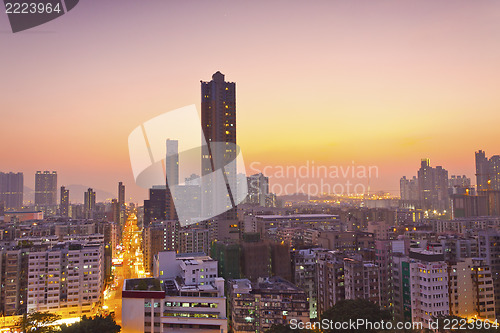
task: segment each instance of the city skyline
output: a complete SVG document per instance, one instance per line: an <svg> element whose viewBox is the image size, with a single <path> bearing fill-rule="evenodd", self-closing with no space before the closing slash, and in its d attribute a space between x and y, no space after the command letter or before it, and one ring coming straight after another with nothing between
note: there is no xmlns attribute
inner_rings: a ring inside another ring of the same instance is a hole
<svg viewBox="0 0 500 333"><path fill-rule="evenodd" d="M277 0L259 3L240 0L203 1L119 0L6 3L0 21L2 76L0 106L0 242L0 331L86 331L108 333L166 332L245 333L354 331L393 332L442 331L442 325L471 332L497 330L500 317L500 136L497 126L500 121L500 1L409 1Z"/></svg>
<svg viewBox="0 0 500 333"><path fill-rule="evenodd" d="M94 5L82 3L68 15L27 32L14 35L1 34L5 51L0 58L7 66L1 86L4 96L0 104L4 125L1 136L10 143L2 147L2 172L24 172L24 185L32 187L36 170L57 170L60 184L78 184L115 193L116 183L122 180L127 186L127 196L137 203L147 197L147 190L135 186L128 158L127 137L131 130L146 120L170 110L194 103L200 112L199 82L219 70L231 81L238 83L238 141L244 152L248 170L252 161L271 166L300 166L311 160L322 165L376 165L380 176L370 180L371 191L385 190L397 195L400 176L412 175L421 158L430 158L433 165L443 165L451 174L475 176L473 152L481 149L496 155L500 150L496 143L500 137L494 126L500 117L497 111L500 100L496 88L500 70L496 64L500 49L496 42L499 25L500 4L456 2L453 6L424 2L403 4L387 1L354 5L342 2L319 1L310 7L296 2L246 5L242 3L190 4L153 3L147 9L132 1L122 1L118 7L104 1ZM209 38L199 33L207 22L206 17L213 17L213 29L226 36L226 46L214 50ZM0 30L9 31L7 17L0 16ZM203 48L213 49L209 56L199 54ZM36 59L30 52L34 44L37 48ZM480 123L481 131L471 126ZM182 38L173 31L182 31Z"/></svg>

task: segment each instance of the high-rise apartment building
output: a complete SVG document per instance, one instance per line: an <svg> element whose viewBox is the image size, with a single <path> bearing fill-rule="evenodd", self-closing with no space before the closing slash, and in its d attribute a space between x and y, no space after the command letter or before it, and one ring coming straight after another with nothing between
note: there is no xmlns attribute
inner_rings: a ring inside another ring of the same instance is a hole
<svg viewBox="0 0 500 333"><path fill-rule="evenodd" d="M188 226L181 229L179 233L179 253L202 253L209 254L210 247L209 236L209 229Z"/></svg>
<svg viewBox="0 0 500 333"><path fill-rule="evenodd" d="M468 258L463 261L460 261L450 265L448 269L450 278L449 288L450 300L450 314L468 319L473 318L487 319L491 321L495 321L495 303L493 281L491 270L485 263L485 259L473 258Z"/></svg>
<svg viewBox="0 0 500 333"><path fill-rule="evenodd" d="M380 306L379 267L372 262L369 262L347 258L344 259L345 287L345 298L354 300L359 299L366 299Z"/></svg>
<svg viewBox="0 0 500 333"><path fill-rule="evenodd" d="M166 162L165 160L167 186L174 186L179 184L179 160L178 141L176 140L167 139L166 144Z"/></svg>
<svg viewBox="0 0 500 333"><path fill-rule="evenodd" d="M452 189L472 189L471 181L472 180L464 175L452 175L449 180L448 183L448 187L453 190L452 193L458 192Z"/></svg>
<svg viewBox="0 0 500 333"><path fill-rule="evenodd" d="M4 202L3 203L4 208L7 209L11 208L14 209L20 209L23 205L24 181L23 177L23 173L6 173L0 172L0 203Z"/></svg>
<svg viewBox="0 0 500 333"><path fill-rule="evenodd" d="M55 206L57 203L57 172L55 171L49 172L51 171L37 171L35 175L35 206Z"/></svg>
<svg viewBox="0 0 500 333"><path fill-rule="evenodd" d="M478 256L484 259L485 264L490 268L493 280L493 284L495 297L495 311L497 319L500 319L500 231L493 229L488 229L484 230L480 230L477 237L478 245Z"/></svg>
<svg viewBox="0 0 500 333"><path fill-rule="evenodd" d="M403 204L410 207L415 206L424 210L436 210L442 212L449 209L450 204L449 195L449 186L448 171L441 166L431 167L429 159L422 159L420 168L418 171L418 177L413 179L401 178L400 185L401 199L403 200Z"/></svg>
<svg viewBox="0 0 500 333"><path fill-rule="evenodd" d="M265 176L261 173L247 177L247 182L248 194L245 202L249 204L258 205L266 208L267 204L269 195L269 178Z"/></svg>
<svg viewBox="0 0 500 333"><path fill-rule="evenodd" d="M418 181L416 176L412 176L414 177L408 180L405 176L400 179L400 190L401 200L402 200L407 204L414 205L418 203L420 199L419 197L418 186Z"/></svg>
<svg viewBox="0 0 500 333"><path fill-rule="evenodd" d="M408 257L398 253L393 256L392 274L393 284L392 282L394 316L396 320L418 322L422 323L426 329L430 323L436 317L448 315L450 308L449 303L448 266L442 253L437 253L430 251L423 250L418 252L410 252Z"/></svg>
<svg viewBox="0 0 500 333"><path fill-rule="evenodd" d="M309 314L310 318L318 318L317 303L317 265L316 261L319 252L325 252L325 249L315 248L317 249L310 249L296 250L291 252L292 262L292 282L297 286L306 292L309 303Z"/></svg>
<svg viewBox="0 0 500 333"><path fill-rule="evenodd" d="M274 277L261 280L252 283L249 279L230 280L230 304L233 332L238 333L252 332L253 333L261 333L265 331L275 324L281 324L285 325L289 323L292 318L300 322L309 322L309 307L306 293L302 290L291 283L279 277Z"/></svg>
<svg viewBox="0 0 500 333"><path fill-rule="evenodd" d="M178 144L178 140L173 140L167 139L166 144L165 174L166 175L165 186L165 219L170 220L177 220L178 218L177 213L174 202L174 197L176 193L174 190L179 183L179 165ZM188 202L185 206L189 206Z"/></svg>
<svg viewBox="0 0 500 333"><path fill-rule="evenodd" d="M430 166L430 159L423 159L421 162L421 167L418 172L418 179L421 205L424 210L439 210L441 211L449 209L448 180L448 171L439 166L434 168Z"/></svg>
<svg viewBox="0 0 500 333"><path fill-rule="evenodd" d="M118 203L121 205L125 205L125 184L124 186L123 182L119 182L118 185Z"/></svg>
<svg viewBox="0 0 500 333"><path fill-rule="evenodd" d="M202 216L210 218L215 217L210 225L215 231L211 233L213 239L237 238L239 234L237 219L237 212L235 207L237 174L235 160L237 155L236 138L236 86L234 82L226 82L223 73L216 72L209 82L201 82L201 117L203 138L202 143Z"/></svg>
<svg viewBox="0 0 500 333"><path fill-rule="evenodd" d="M500 155L495 155L487 159L485 151L480 150L475 153L476 171L476 176L477 188L478 192L485 190L491 190L500 191Z"/></svg>
<svg viewBox="0 0 500 333"><path fill-rule="evenodd" d="M161 220L165 220L167 215L166 210L166 186L153 186L149 191L149 199L144 201L144 226L148 225L154 221Z"/></svg>
<svg viewBox="0 0 500 333"><path fill-rule="evenodd" d="M1 263L0 268L0 310L5 316L20 315L26 313L27 305L27 301L28 281L27 277L28 271L28 261L29 249L19 249L14 248L10 249L5 249L0 252L0 259Z"/></svg>
<svg viewBox="0 0 500 333"><path fill-rule="evenodd" d="M477 190L483 190L488 188L488 181L490 178L490 174L489 176L490 171L489 162L485 152L480 150L475 153L476 175L476 180Z"/></svg>
<svg viewBox="0 0 500 333"><path fill-rule="evenodd" d="M66 243L57 245L45 250L32 250L29 254L28 290L27 312L46 311L59 314L65 317L78 317L84 315L90 315L97 305L100 299L104 282L104 253L102 244L89 244L85 245L74 243Z"/></svg>
<svg viewBox="0 0 500 333"><path fill-rule="evenodd" d="M162 221L156 221L144 226L143 231L143 244L144 262L145 270L148 272L152 272L153 266L153 259L159 252L168 251L177 251L179 246L179 222L175 220L164 220Z"/></svg>
<svg viewBox="0 0 500 333"><path fill-rule="evenodd" d="M94 217L94 215L96 208L96 195L95 191L91 188L89 188L84 194L84 214L85 218L90 219Z"/></svg>
<svg viewBox="0 0 500 333"><path fill-rule="evenodd" d="M344 262L344 256L342 253L334 251L329 251L327 252L318 252L317 261L317 306L318 316L320 316L323 312L332 307L339 301L345 299L345 285Z"/></svg>
<svg viewBox="0 0 500 333"><path fill-rule="evenodd" d="M177 185L174 191L171 192L174 199L176 203L182 203L182 212L185 216L177 216L182 226L192 225L193 220L188 218L193 218L197 219L200 215L201 205L201 188L199 184L193 184L188 182L183 185ZM170 194L167 192L167 196ZM167 202L169 200L167 197ZM177 210L174 211L177 213Z"/></svg>
<svg viewBox="0 0 500 333"><path fill-rule="evenodd" d="M120 220L120 207L118 201L118 199L112 199L111 204L112 216L111 218L113 222L117 223L117 225L121 225L119 224Z"/></svg>
<svg viewBox="0 0 500 333"><path fill-rule="evenodd" d="M69 189L67 189L63 186L61 186L60 191L60 215L66 217L70 216L69 215Z"/></svg>
<svg viewBox="0 0 500 333"><path fill-rule="evenodd" d="M118 182L118 204L119 212L118 221L115 221L121 226L123 226L125 222L126 218L125 196L125 186L122 182Z"/></svg>

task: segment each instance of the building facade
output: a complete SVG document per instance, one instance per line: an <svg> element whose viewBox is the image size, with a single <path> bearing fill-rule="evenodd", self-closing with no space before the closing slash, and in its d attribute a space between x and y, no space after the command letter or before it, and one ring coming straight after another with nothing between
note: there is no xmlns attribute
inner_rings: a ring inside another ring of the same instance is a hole
<svg viewBox="0 0 500 333"><path fill-rule="evenodd" d="M232 328L234 333L243 333L247 332L258 333L264 332L274 324L288 324L291 319L295 319L299 322L309 322L309 307L306 293L302 290L291 283L278 277L266 278L253 283L246 279L234 280L230 281L229 286L230 301L231 307Z"/></svg>
<svg viewBox="0 0 500 333"><path fill-rule="evenodd" d="M0 172L0 203L3 203L4 209L20 209L23 205L24 181L23 173L6 173Z"/></svg>
<svg viewBox="0 0 500 333"><path fill-rule="evenodd" d="M28 303L27 308L28 312L46 311L59 314L66 318L88 315L94 310L100 300L104 284L104 250L102 244L89 244L69 243L59 244L45 250L33 250L29 253L28 276Z"/></svg>
<svg viewBox="0 0 500 333"><path fill-rule="evenodd" d="M35 175L35 206L53 206L57 205L57 172L55 171L49 172L51 171L37 171Z"/></svg>

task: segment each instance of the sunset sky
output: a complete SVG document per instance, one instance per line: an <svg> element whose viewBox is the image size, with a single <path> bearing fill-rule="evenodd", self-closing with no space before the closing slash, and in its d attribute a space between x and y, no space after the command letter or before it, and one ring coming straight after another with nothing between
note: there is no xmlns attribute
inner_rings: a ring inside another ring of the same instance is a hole
<svg viewBox="0 0 500 333"><path fill-rule="evenodd" d="M25 186L33 188L35 170L58 170L59 185L80 184L115 193L118 181L126 183L128 198L138 203L146 198L146 191L135 185L128 153L128 136L133 129L155 116L191 104L200 105L200 80L209 81L213 73L219 70L237 84L237 140L242 149L248 171L252 162L273 166L299 166L313 160L316 165L335 166L360 165L378 166L378 178L370 180L371 190L384 190L399 194L399 177L416 175L422 157L430 157L432 166L441 165L452 174L466 174L474 180L474 151L484 149L488 156L500 153L500 2L496 0L472 1L449 0L387 1L380 0L252 1L82 0L77 7L57 20L27 31L12 34L6 14L0 13L0 171L25 172ZM71 193L72 201L81 201L84 193Z"/></svg>

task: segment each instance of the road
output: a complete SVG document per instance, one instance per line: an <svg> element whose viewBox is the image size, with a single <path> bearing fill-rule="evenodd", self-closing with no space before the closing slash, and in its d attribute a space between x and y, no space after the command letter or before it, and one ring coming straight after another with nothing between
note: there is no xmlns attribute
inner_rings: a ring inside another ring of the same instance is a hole
<svg viewBox="0 0 500 333"><path fill-rule="evenodd" d="M121 302L123 283L125 279L138 278L145 277L143 262L143 255L141 247L142 241L142 234L137 225L137 218L135 212L131 212L127 219L122 233L121 246L116 252L113 262L113 282L109 284L107 288L104 292L104 298L103 305L100 312L104 314L114 311L116 322L121 325L122 314L121 311Z"/></svg>

